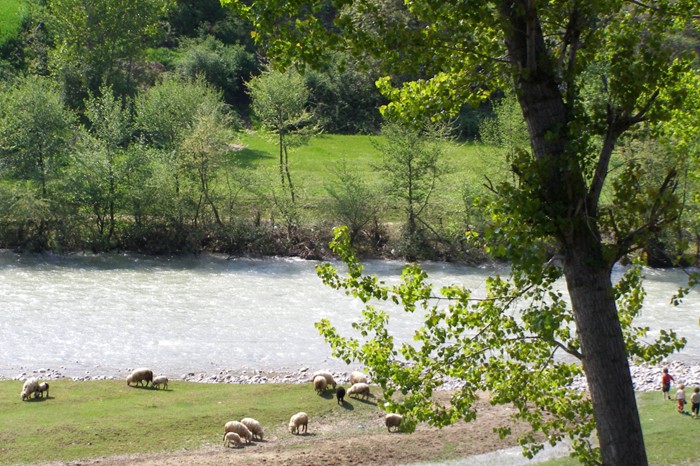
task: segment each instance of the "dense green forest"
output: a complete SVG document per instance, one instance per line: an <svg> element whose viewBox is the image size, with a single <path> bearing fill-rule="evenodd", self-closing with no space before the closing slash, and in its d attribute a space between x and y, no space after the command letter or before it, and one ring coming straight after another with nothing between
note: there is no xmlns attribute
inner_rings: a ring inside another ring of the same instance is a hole
<svg viewBox="0 0 700 466"><path fill-rule="evenodd" d="M4 3L0 31L0 247L28 251L131 250L152 253L215 251L236 254L323 256L334 225L348 224L353 242L363 254L417 258L480 261L488 256L465 232L480 233L488 222L478 205L491 195L495 183L518 178L510 169L512 158L529 143L523 119L507 88L476 108L466 104L450 124L410 130L384 121L378 107L387 102L374 84L380 76L374 59L335 53L319 67L281 71L266 59L266 51L251 39L252 26L215 0L193 1L142 0L132 1L30 0ZM684 209L675 226L651 238L646 255L663 266L682 256L694 263L700 241L694 172L689 160L677 189L683 191ZM639 189L663 176L664 149L651 138L625 140L615 155L618 164L640 163ZM698 37L691 33L674 39L679 49L698 48ZM398 22L403 12L398 8L385 14ZM397 81L421 77L418 69L413 76L395 75Z"/></svg>

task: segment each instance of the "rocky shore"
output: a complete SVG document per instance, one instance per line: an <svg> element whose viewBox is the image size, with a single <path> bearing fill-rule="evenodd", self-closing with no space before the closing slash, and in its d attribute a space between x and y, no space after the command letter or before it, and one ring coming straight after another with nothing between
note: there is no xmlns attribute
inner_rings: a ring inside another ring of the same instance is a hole
<svg viewBox="0 0 700 466"><path fill-rule="evenodd" d="M261 384L268 383L306 383L310 381L310 376L316 369L304 367L294 371L267 371L251 369L229 370L220 370L213 372L189 372L177 376L167 375L172 380L178 380L201 383ZM681 383L689 387L700 386L700 364L690 364L678 361L673 361L666 364L652 366L647 364L632 365L631 370L635 389L639 391L659 391L662 371L663 367L669 367L669 372L675 379L674 387ZM21 372L12 380L23 380L31 376L46 380L51 380L67 378L60 369L41 369ZM86 375L69 378L76 381L101 380L117 380L124 379L127 375L109 376L100 375L98 376ZM349 384L349 372L330 371L339 384ZM446 390L457 390L461 385L460 380L447 380L442 388ZM587 383L584 377L574 381L573 388L580 390L587 390Z"/></svg>

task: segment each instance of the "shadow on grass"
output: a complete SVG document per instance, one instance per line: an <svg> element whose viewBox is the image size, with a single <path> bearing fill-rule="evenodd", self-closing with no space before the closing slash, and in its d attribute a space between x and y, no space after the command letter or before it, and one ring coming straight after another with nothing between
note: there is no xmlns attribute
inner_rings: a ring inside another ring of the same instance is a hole
<svg viewBox="0 0 700 466"><path fill-rule="evenodd" d="M245 148L241 150L236 152L231 156L241 167L246 168L251 168L255 167L260 160L273 158L269 154L263 151Z"/></svg>
<svg viewBox="0 0 700 466"><path fill-rule="evenodd" d="M370 405L377 406L377 401L372 394L368 398L352 397L352 399L362 403Z"/></svg>
<svg viewBox="0 0 700 466"><path fill-rule="evenodd" d="M347 401L343 400L343 402L342 403L338 403L342 408L346 410L351 411L355 409L353 405Z"/></svg>

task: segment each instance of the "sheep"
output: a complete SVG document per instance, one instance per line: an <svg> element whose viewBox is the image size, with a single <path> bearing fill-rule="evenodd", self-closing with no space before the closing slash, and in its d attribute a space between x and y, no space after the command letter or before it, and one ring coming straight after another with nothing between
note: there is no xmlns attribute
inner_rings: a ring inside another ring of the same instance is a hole
<svg viewBox="0 0 700 466"><path fill-rule="evenodd" d="M367 383L367 375L359 371L352 371L350 375L350 384L353 385L357 383Z"/></svg>
<svg viewBox="0 0 700 466"><path fill-rule="evenodd" d="M159 376L152 379L152 386L154 389L158 389L162 384L164 390L168 388L168 378L165 376Z"/></svg>
<svg viewBox="0 0 700 466"><path fill-rule="evenodd" d="M47 382L43 382L39 384L35 393L35 397L38 397L43 398L44 393L45 391L46 395L47 399L49 396L49 385Z"/></svg>
<svg viewBox="0 0 700 466"><path fill-rule="evenodd" d="M246 443L251 443L252 438L253 436L251 432L243 423L236 421L230 421L225 424L225 433L234 432L238 434L241 438L246 440Z"/></svg>
<svg viewBox="0 0 700 466"><path fill-rule="evenodd" d="M261 442L263 439L264 431L260 423L256 420L252 418L243 418L240 422L248 428L252 434L254 439L259 439Z"/></svg>
<svg viewBox="0 0 700 466"><path fill-rule="evenodd" d="M344 404L344 399L346 392L346 390L341 386L336 389L336 395L338 404Z"/></svg>
<svg viewBox="0 0 700 466"><path fill-rule="evenodd" d="M333 389L337 388L336 387L336 383L334 379L334 378L330 372L322 370L320 370L313 373L312 378L312 382L318 375L322 376L326 379L327 385L332 385Z"/></svg>
<svg viewBox="0 0 700 466"><path fill-rule="evenodd" d="M36 393L38 389L39 383L38 379L34 377L31 377L24 382L21 394L21 399L22 401L31 399L29 398Z"/></svg>
<svg viewBox="0 0 700 466"><path fill-rule="evenodd" d="M291 417L289 423L289 429L292 434L301 434L301 428L303 427L304 434L307 432L308 422L308 415L304 412L299 412Z"/></svg>
<svg viewBox="0 0 700 466"><path fill-rule="evenodd" d="M242 440L238 434L234 432L226 432L224 435L223 439L224 443L224 446L229 447L232 443L237 447L243 444Z"/></svg>
<svg viewBox="0 0 700 466"><path fill-rule="evenodd" d="M133 383L136 385L141 386L141 382L145 382L146 388L153 379L153 371L148 368L139 368L133 370L126 380L129 387Z"/></svg>
<svg viewBox="0 0 700 466"><path fill-rule="evenodd" d="M356 383L349 388L347 392L348 396L354 395L358 396L362 396L367 399L370 395L370 388L368 384L364 383Z"/></svg>
<svg viewBox="0 0 700 466"><path fill-rule="evenodd" d="M394 413L387 413L385 417L385 425L390 433L392 426L395 430L393 431L398 431L401 423L403 419L402 415Z"/></svg>
<svg viewBox="0 0 700 466"><path fill-rule="evenodd" d="M313 382L315 390L320 394L324 392L327 386L327 382L326 378L321 375L319 375L314 378Z"/></svg>

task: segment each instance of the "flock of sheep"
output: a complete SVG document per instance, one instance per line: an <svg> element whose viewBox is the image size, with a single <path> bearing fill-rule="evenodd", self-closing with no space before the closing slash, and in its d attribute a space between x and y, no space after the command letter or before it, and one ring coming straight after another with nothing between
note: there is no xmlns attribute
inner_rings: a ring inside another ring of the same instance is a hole
<svg viewBox="0 0 700 466"><path fill-rule="evenodd" d="M367 381L367 377L363 372L353 371L350 375L350 388L346 390L342 386L338 386L332 374L327 371L316 371L312 376L312 383L317 393L322 394L331 386L335 392L338 404L343 404L345 395L366 398L370 398L370 387ZM253 440L263 440L264 431L260 423L252 418L245 418L238 421L231 421L226 423L224 427L224 446L240 446ZM148 368L139 368L132 371L126 379L127 385L142 386L146 387L150 384L153 389L168 388L168 378L164 376L154 377L153 371ZM21 400L27 400L43 397L45 392L48 399L49 384L45 382L40 383L37 378L33 377L25 380L21 394ZM307 432L309 419L308 415L303 412L298 412L291 417L288 425L290 433L299 435ZM385 417L385 424L389 432L398 430L403 419L400 414L388 413Z"/></svg>
<svg viewBox="0 0 700 466"><path fill-rule="evenodd" d="M370 387L367 381L367 377L363 372L353 371L350 375L351 387L346 391L342 386L338 386L332 374L327 371L316 371L312 376L312 381L315 391L320 394L324 393L330 386L335 392L338 404L343 404L345 396L363 397L367 400L370 396ZM252 418L245 418L238 421L230 421L225 424L223 440L226 447L232 446L237 447L250 442L254 439L263 440L264 431L260 423ZM291 417L288 426L290 433L298 435L303 433L307 433L309 418L308 414L304 412L298 412ZM400 414L388 413L385 417L385 424L390 433L398 430L403 419Z"/></svg>

